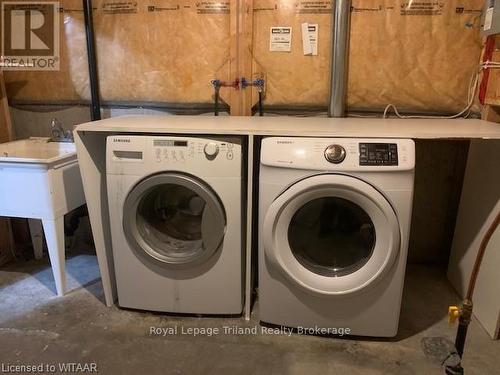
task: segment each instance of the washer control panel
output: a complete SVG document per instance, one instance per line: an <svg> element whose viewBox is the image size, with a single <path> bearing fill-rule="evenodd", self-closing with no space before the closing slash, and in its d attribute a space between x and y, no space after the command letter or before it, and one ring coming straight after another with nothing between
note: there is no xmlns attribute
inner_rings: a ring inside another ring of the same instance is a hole
<svg viewBox="0 0 500 375"><path fill-rule="evenodd" d="M139 135L115 135L107 137L106 149L107 159L107 173L138 175L148 172L171 170L183 171L202 176L241 176L242 150L241 141L238 137L230 138L217 137L203 138L185 136Z"/></svg>
<svg viewBox="0 0 500 375"><path fill-rule="evenodd" d="M359 164L362 166L398 166L398 148L396 143L359 143Z"/></svg>
<svg viewBox="0 0 500 375"><path fill-rule="evenodd" d="M174 162L179 161L181 162L186 160L188 158L193 158L194 154L194 150L193 146L189 144L188 140L176 139L153 139L153 146L154 158L157 162L166 161L170 161Z"/></svg>
<svg viewBox="0 0 500 375"><path fill-rule="evenodd" d="M204 140L197 141L192 140L159 138L157 139L153 139L153 145L154 159L158 162L184 162L191 159L204 159L211 161L216 159L223 158L231 161L234 157L233 150L234 144L227 142L210 141Z"/></svg>

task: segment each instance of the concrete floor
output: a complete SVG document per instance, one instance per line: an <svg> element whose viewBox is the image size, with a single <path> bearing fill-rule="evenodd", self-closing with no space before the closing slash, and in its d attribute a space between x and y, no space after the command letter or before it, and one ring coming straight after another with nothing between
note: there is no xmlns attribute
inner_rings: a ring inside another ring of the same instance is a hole
<svg viewBox="0 0 500 375"><path fill-rule="evenodd" d="M25 364L55 364L74 362L85 364L96 363L100 374L344 374L442 374L440 366L426 358L421 349L421 338L428 336L444 336L454 339L455 327L448 327L446 315L447 306L458 301L446 280L442 270L411 265L408 271L399 334L395 339L389 340L333 338L295 335L241 335L221 334L210 337L177 334L164 336L150 334L150 327L207 328L227 326L256 327L260 330L256 307L251 321L247 322L239 318L216 318L178 317L105 307L96 259L92 254L74 254L69 255L67 263L70 293L61 299L55 296L55 287L47 260L15 262L0 268L0 363L4 365ZM473 321L470 327L464 362L467 374L499 374L498 365L500 343L491 340L477 322Z"/></svg>

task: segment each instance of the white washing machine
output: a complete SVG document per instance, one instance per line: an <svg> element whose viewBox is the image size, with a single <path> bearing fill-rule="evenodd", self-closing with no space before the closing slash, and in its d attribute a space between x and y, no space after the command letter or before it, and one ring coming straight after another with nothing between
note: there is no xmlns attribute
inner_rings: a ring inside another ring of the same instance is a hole
<svg viewBox="0 0 500 375"><path fill-rule="evenodd" d="M123 307L174 313L203 314L241 314L243 307L243 274L242 186L242 147L240 139L203 138L163 136L118 135L107 137L107 182L113 253L119 305Z"/></svg>
<svg viewBox="0 0 500 375"><path fill-rule="evenodd" d="M260 172L259 235L259 308L261 321L273 324L298 328L298 332L332 334L345 332L354 335L389 337L397 334L404 279L412 207L415 157L414 142L410 140L389 139L305 138L267 138L262 141Z"/></svg>

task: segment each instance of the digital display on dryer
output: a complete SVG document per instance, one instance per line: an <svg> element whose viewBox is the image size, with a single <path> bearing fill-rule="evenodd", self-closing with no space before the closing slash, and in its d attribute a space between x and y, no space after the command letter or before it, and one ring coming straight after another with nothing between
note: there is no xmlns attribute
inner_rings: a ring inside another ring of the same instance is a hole
<svg viewBox="0 0 500 375"><path fill-rule="evenodd" d="M393 143L359 143L360 163L361 166L398 166L398 155L397 144Z"/></svg>

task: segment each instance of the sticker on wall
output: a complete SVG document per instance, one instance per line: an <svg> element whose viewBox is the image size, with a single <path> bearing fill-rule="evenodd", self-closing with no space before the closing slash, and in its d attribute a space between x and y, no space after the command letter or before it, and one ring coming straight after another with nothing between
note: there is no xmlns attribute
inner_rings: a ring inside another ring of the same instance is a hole
<svg viewBox="0 0 500 375"><path fill-rule="evenodd" d="M301 1L295 4L296 13L303 14L331 14L332 2L328 0L322 1Z"/></svg>
<svg viewBox="0 0 500 375"><path fill-rule="evenodd" d="M258 6L253 8L254 13L255 12L264 11L274 11L278 10L278 5L276 4L272 5L266 6Z"/></svg>
<svg viewBox="0 0 500 375"><path fill-rule="evenodd" d="M103 12L107 14L118 14L137 13L137 10L138 6L137 2L105 2L107 3L103 3L102 8Z"/></svg>
<svg viewBox="0 0 500 375"><path fill-rule="evenodd" d="M292 32L292 27L284 27L278 26L280 27L270 27L270 52L291 52Z"/></svg>
<svg viewBox="0 0 500 375"><path fill-rule="evenodd" d="M378 12L386 10L393 11L395 7L385 7L381 5L376 5L369 7L364 6L362 7L357 7L353 5L351 8L351 12L354 13L361 13L374 12Z"/></svg>
<svg viewBox="0 0 500 375"><path fill-rule="evenodd" d="M148 5L147 6L147 11L150 12L159 12L172 11L176 11L180 10L180 6L178 5L166 6Z"/></svg>
<svg viewBox="0 0 500 375"><path fill-rule="evenodd" d="M492 26L492 23L494 11L494 7L489 7L486 12L485 17L484 23L483 30L486 31L490 30Z"/></svg>
<svg viewBox="0 0 500 375"><path fill-rule="evenodd" d="M410 1L408 2L403 2L401 5L400 15L405 16L441 16L443 11L444 3L436 1L428 1L416 2Z"/></svg>
<svg viewBox="0 0 500 375"><path fill-rule="evenodd" d="M318 29L319 25L317 24L302 23L301 27L302 31L303 53L305 55L309 55L316 56L318 53Z"/></svg>
<svg viewBox="0 0 500 375"><path fill-rule="evenodd" d="M229 2L209 1L204 1L196 3L197 14L202 14L207 15L214 14L229 14L230 10L230 6Z"/></svg>

